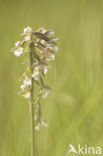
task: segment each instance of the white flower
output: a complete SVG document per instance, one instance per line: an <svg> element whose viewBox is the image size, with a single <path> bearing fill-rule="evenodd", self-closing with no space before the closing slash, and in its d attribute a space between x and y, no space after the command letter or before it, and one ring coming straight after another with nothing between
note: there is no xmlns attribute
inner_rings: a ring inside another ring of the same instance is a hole
<svg viewBox="0 0 103 156"><path fill-rule="evenodd" d="M30 36L25 36L25 41L28 41L32 38Z"/></svg>
<svg viewBox="0 0 103 156"><path fill-rule="evenodd" d="M25 29L24 27L24 33L28 33L32 32L32 27L31 29L28 25Z"/></svg>
<svg viewBox="0 0 103 156"><path fill-rule="evenodd" d="M16 56L20 56L23 52L23 48L22 47L18 47L18 48L14 50L15 57Z"/></svg>
<svg viewBox="0 0 103 156"><path fill-rule="evenodd" d="M44 74L48 73L47 72L47 68L44 68Z"/></svg>
<svg viewBox="0 0 103 156"><path fill-rule="evenodd" d="M48 125L47 121L42 118L41 119L41 125L45 127L48 127Z"/></svg>
<svg viewBox="0 0 103 156"><path fill-rule="evenodd" d="M27 93L21 96L24 96L26 99L30 97L30 92Z"/></svg>
<svg viewBox="0 0 103 156"><path fill-rule="evenodd" d="M42 93L42 98L45 99L46 99L48 95L51 91L51 88L47 86L43 86L41 89Z"/></svg>
<svg viewBox="0 0 103 156"><path fill-rule="evenodd" d="M37 126L35 128L36 131L39 131L41 126L39 122L38 122Z"/></svg>
<svg viewBox="0 0 103 156"><path fill-rule="evenodd" d="M14 52L15 56L19 56L23 53L24 47L23 49L21 41L17 41L15 44L15 47L11 50Z"/></svg>
<svg viewBox="0 0 103 156"><path fill-rule="evenodd" d="M28 90L28 88L31 84L31 79L29 79L26 75L24 82L23 80L23 84L21 86L21 90L23 91ZM28 93L27 95L24 95L28 97Z"/></svg>
<svg viewBox="0 0 103 156"><path fill-rule="evenodd" d="M46 43L44 42L46 41L42 40L39 42L44 45Z"/></svg>
<svg viewBox="0 0 103 156"><path fill-rule="evenodd" d="M53 54L50 55L51 60L55 60L55 55Z"/></svg>
<svg viewBox="0 0 103 156"><path fill-rule="evenodd" d="M42 74L46 74L47 72L47 66L42 64L41 64L39 65L38 65L35 67L34 72L32 75L32 76L35 80L39 80L40 78L41 73Z"/></svg>
<svg viewBox="0 0 103 156"><path fill-rule="evenodd" d="M24 33L21 34L21 36L24 36L26 41L30 40L31 38L32 28L30 28L29 26L24 29Z"/></svg>
<svg viewBox="0 0 103 156"><path fill-rule="evenodd" d="M35 70L33 74L32 73L32 77L36 80L39 80L40 73L37 69L37 71Z"/></svg>
<svg viewBox="0 0 103 156"><path fill-rule="evenodd" d="M54 49L57 53L59 49L57 46L56 47L55 45Z"/></svg>
<svg viewBox="0 0 103 156"><path fill-rule="evenodd" d="M32 36L28 35L26 36L25 37L25 41L28 41L32 38L30 37Z"/></svg>
<svg viewBox="0 0 103 156"><path fill-rule="evenodd" d="M24 85L27 86L31 85L31 79L30 79L26 76L24 81Z"/></svg>
<svg viewBox="0 0 103 156"><path fill-rule="evenodd" d="M47 121L43 118L41 114L37 114L34 119L35 119L37 126L36 124L35 130L39 131L42 126L47 127L48 127L48 125Z"/></svg>
<svg viewBox="0 0 103 156"><path fill-rule="evenodd" d="M24 90L25 90L25 85L23 85L25 84L21 85L21 89Z"/></svg>
<svg viewBox="0 0 103 156"><path fill-rule="evenodd" d="M21 45L21 41L17 41L15 44L16 48L17 47Z"/></svg>
<svg viewBox="0 0 103 156"><path fill-rule="evenodd" d="M31 79L29 79L26 75L24 82L23 80L23 85L21 85L21 90L24 91L28 91L28 92L25 93L21 96L24 96L26 99L30 97L30 93L28 90L28 88L31 84Z"/></svg>

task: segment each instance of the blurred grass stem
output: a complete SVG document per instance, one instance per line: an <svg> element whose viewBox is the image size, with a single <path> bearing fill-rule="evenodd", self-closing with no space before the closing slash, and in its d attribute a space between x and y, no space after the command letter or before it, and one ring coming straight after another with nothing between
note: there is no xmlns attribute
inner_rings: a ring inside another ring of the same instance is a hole
<svg viewBox="0 0 103 156"><path fill-rule="evenodd" d="M31 156L35 156L35 127L34 114L35 114L34 109L33 100L34 102L34 81L32 77L31 79L31 83L30 98L30 113L31 127ZM34 46L32 42L30 45L30 64L31 74L33 74L33 54Z"/></svg>

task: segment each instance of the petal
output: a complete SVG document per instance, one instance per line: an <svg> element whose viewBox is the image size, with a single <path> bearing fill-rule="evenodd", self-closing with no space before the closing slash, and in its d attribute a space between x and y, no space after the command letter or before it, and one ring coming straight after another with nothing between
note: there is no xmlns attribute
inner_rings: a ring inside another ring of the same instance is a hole
<svg viewBox="0 0 103 156"><path fill-rule="evenodd" d="M53 37L49 39L49 43L55 42L56 41L60 39L57 39L59 38Z"/></svg>
<svg viewBox="0 0 103 156"><path fill-rule="evenodd" d="M53 35L55 33L52 31L47 31L45 34L46 36Z"/></svg>
<svg viewBox="0 0 103 156"><path fill-rule="evenodd" d="M28 25L25 29L24 27L24 33L32 32L32 27L31 29Z"/></svg>
<svg viewBox="0 0 103 156"><path fill-rule="evenodd" d="M35 128L36 131L39 131L41 126L39 122Z"/></svg>
<svg viewBox="0 0 103 156"><path fill-rule="evenodd" d="M17 47L21 45L21 41L17 41L15 44L16 48Z"/></svg>

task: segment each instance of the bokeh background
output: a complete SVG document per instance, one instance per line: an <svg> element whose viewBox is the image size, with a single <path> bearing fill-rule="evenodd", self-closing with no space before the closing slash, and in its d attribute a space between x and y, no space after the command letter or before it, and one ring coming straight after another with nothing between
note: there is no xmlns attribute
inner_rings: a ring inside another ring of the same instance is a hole
<svg viewBox="0 0 103 156"><path fill-rule="evenodd" d="M19 87L19 83L18 79L25 69L24 65L22 63L24 57L16 58L11 51L15 42L21 39L20 35L26 26L30 26L35 30L43 26L47 29L53 29L56 33L56 35L59 39L59 52L56 56L56 61L51 63L53 68L49 70L46 80L47 84L53 88L52 94L44 101L42 101L42 108L44 116L48 121L50 127L46 128L42 128L39 132L36 132L36 156L73 156L73 154L68 154L69 144L73 144L77 148L78 144L92 146L99 146L103 149L103 1L101 0L8 0L0 0L0 73L0 156L30 156L30 147L29 143L30 131L30 118L28 101L18 95Z"/></svg>

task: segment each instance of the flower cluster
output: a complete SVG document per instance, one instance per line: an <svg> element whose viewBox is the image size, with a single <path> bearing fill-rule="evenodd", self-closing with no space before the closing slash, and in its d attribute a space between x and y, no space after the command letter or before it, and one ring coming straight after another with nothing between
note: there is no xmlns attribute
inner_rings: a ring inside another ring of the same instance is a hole
<svg viewBox="0 0 103 156"><path fill-rule="evenodd" d="M37 125L34 129L39 130L42 125L46 127L47 127L47 123L43 118L41 112L41 104L40 102L41 98L45 99L51 91L51 88L44 83L44 78L49 68L51 67L49 63L50 61L55 59L55 55L58 50L58 48L56 42L59 39L55 37L54 36L54 32L52 31L47 31L46 29L42 28L41 28L35 32L35 31L32 30L32 28L28 27L24 29L24 33L23 33L20 35L24 37L24 40L16 42L15 45L15 47L11 50L14 52L15 56L19 57L20 55L25 54L26 60L29 60L29 63L27 63L27 67L25 72L22 77L23 84L21 86L21 95L25 97L25 98L29 98L32 85L32 79L39 87L39 92L37 97L35 98L34 99L34 104L36 107L37 108L36 111L35 122L36 120ZM32 67L31 67L30 63L30 59L32 62ZM32 58L30 58L30 53L32 53ZM31 73L31 68L32 68L32 72Z"/></svg>

